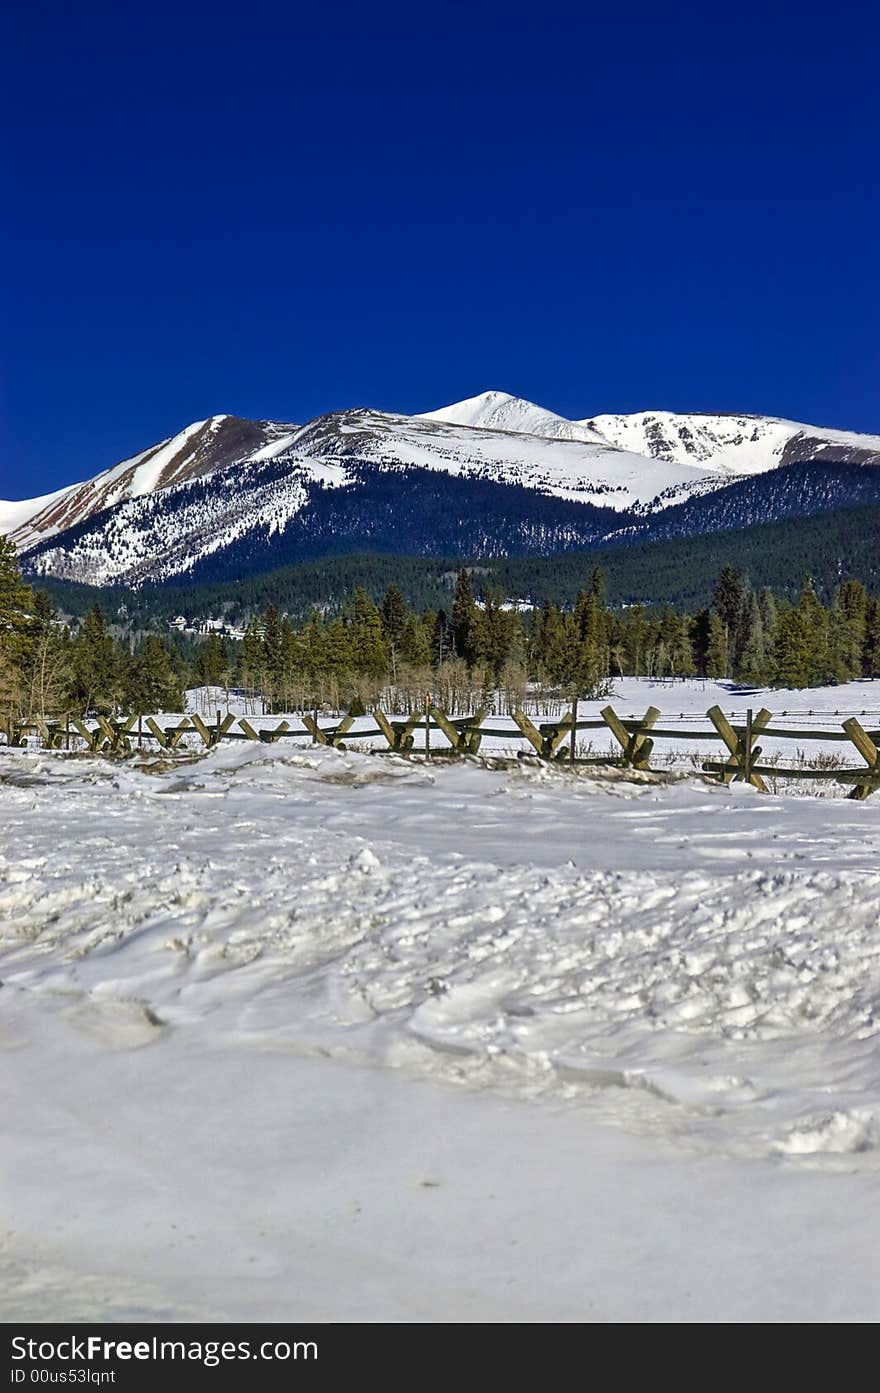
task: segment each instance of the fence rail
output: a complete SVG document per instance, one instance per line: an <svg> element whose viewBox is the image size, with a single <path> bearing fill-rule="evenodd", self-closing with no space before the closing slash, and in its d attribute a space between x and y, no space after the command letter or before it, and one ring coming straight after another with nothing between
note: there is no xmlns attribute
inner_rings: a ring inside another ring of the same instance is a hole
<svg viewBox="0 0 880 1393"><path fill-rule="evenodd" d="M187 737L198 739L206 749L233 740L271 742L308 737L312 743L343 749L352 741L384 739L387 750L403 755L423 752L426 758L477 754L485 737L526 742L529 757L568 764L619 767L654 774L650 761L657 739L675 742L714 741L725 746L720 759L703 761L701 769L726 784L742 780L767 793L766 779L831 780L851 786L848 797L863 800L880 787L880 730L866 730L854 716L843 721L838 729L812 730L772 727L773 714L767 709L747 710L744 724L732 722L716 704L705 713L712 729L688 730L657 725L663 713L651 705L640 720L620 717L610 705L602 709L599 719L577 719L577 703L559 720L536 724L520 709L511 713L512 727L486 726L486 708L464 717L453 717L431 702L405 719L390 717L379 709L370 713L376 726L354 728L355 716L348 712L332 725L320 725L317 713L302 715L302 729L294 729L283 719L274 728L256 727L245 717L219 711L211 724L195 713L172 725L161 725L154 716L67 718L62 722L42 719L6 725L8 745L27 744L28 732L35 732L44 748L69 750L83 744L89 752L118 756L131 752L134 743L155 742L161 751L178 751ZM854 747L863 762L863 767L837 766L826 769L807 769L761 762L762 746L755 742L758 736L775 741L844 742ZM578 731L609 732L619 748L619 753L579 756L575 748ZM432 731L445 738L446 745L431 744ZM424 745L416 748L415 733L424 731Z"/></svg>

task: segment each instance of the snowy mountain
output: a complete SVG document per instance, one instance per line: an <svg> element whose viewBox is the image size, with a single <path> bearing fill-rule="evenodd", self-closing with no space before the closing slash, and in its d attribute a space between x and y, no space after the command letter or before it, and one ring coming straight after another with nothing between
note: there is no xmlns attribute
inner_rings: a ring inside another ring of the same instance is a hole
<svg viewBox="0 0 880 1393"><path fill-rule="evenodd" d="M689 464L731 476L751 475L787 464L816 460L832 463L880 463L880 437L819 428L788 420L771 417L672 413L659 411L622 415L602 415L577 423L596 431L601 438L621 449L667 461Z"/></svg>
<svg viewBox="0 0 880 1393"><path fill-rule="evenodd" d="M688 464L647 457L613 445L590 432L582 439L536 434L504 426L458 424L432 417L406 416L360 409L322 416L291 437L291 452L311 460L345 459L372 462L381 467L411 466L525 487L565 499L622 510L664 507L714 484L712 477ZM524 402L517 405L537 414L541 409Z"/></svg>
<svg viewBox="0 0 880 1393"><path fill-rule="evenodd" d="M26 571L97 584L136 584L179 577L225 579L320 554L365 550L444 556L544 555L609 542L619 545L659 536L687 535L879 500L880 472L863 466L880 464L880 437L828 430L774 418L653 412L570 421L523 399L492 391L423 415L408 416L360 408L331 413L302 426L216 415L85 481L28 503L0 503L0 529L16 541Z"/></svg>
<svg viewBox="0 0 880 1393"><path fill-rule="evenodd" d="M226 415L218 415L190 425L177 434L79 484L73 485L47 496L22 503L0 503L0 532L10 533L22 550L42 538L63 532L99 512L133 498L143 497L172 485L210 473L228 463L259 454L295 428L268 422L253 422Z"/></svg>
<svg viewBox="0 0 880 1393"><path fill-rule="evenodd" d="M432 420L459 425L528 434L540 437L581 441L593 444L608 444L608 438L599 432L589 423L571 421L532 403L499 391L488 391L479 395L431 412L421 414L421 419Z"/></svg>

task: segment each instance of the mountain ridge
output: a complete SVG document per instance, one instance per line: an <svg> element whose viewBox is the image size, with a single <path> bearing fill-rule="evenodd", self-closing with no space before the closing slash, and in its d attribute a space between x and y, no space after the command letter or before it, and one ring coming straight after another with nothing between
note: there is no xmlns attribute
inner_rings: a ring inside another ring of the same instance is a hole
<svg viewBox="0 0 880 1393"><path fill-rule="evenodd" d="M409 416L362 407L329 413L301 425L216 414L84 481L39 499L0 506L0 531L12 536L27 572L95 584L134 584L296 562L323 544L327 551L376 545L399 552L534 555L604 544L617 545L747 525L752 521L878 501L880 438L755 415L653 412L597 416L574 422L509 393L489 391L431 412Z"/></svg>

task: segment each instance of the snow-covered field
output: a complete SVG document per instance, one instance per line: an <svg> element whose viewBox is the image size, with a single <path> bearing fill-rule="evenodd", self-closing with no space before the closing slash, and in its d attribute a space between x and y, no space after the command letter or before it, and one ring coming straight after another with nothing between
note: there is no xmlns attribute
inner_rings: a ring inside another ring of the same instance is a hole
<svg viewBox="0 0 880 1393"><path fill-rule="evenodd" d="M880 1313L880 803L773 796L691 780L646 781L524 764L498 770L298 746L239 744L175 765L0 750L0 1046L4 1052L0 1317L433 1320L876 1319ZM625 715L647 695L633 686L616 700ZM845 715L867 708L848 687Z"/></svg>

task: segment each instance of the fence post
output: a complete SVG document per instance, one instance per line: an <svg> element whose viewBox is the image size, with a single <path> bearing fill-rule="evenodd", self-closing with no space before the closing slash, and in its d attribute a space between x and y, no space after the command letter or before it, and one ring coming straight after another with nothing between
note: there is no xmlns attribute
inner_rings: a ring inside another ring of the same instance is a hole
<svg viewBox="0 0 880 1393"><path fill-rule="evenodd" d="M749 731L737 733L719 706L715 705L707 711L707 715L730 753L730 758L722 763L722 768L719 775L720 781L727 784L738 778L746 779L745 767L747 757L749 764L748 781L761 792L768 792L767 787L760 774L752 772L755 760L761 752L760 747L753 747L750 742ZM755 733L765 730L772 719L772 713L763 707L756 715L751 717L750 730L751 740Z"/></svg>
<svg viewBox="0 0 880 1393"><path fill-rule="evenodd" d="M214 742L215 732L213 727L209 728L198 714L194 712L190 718L194 727L206 748L210 748Z"/></svg>
<svg viewBox="0 0 880 1393"><path fill-rule="evenodd" d="M146 716L146 723L157 742L160 749L168 749L168 738L164 730L159 726L157 721L151 716Z"/></svg>
<svg viewBox="0 0 880 1393"><path fill-rule="evenodd" d="M351 728L354 723L354 717L349 712L341 716L336 726L327 735L327 743L335 748L343 749L347 748L342 743L342 738Z"/></svg>
<svg viewBox="0 0 880 1393"><path fill-rule="evenodd" d="M572 767L574 767L576 756L576 728L579 702L577 694L573 698L572 702L570 746L570 760Z"/></svg>
<svg viewBox="0 0 880 1393"><path fill-rule="evenodd" d="M572 719L570 711L555 725L548 723L541 725L542 745L541 753L543 758L552 759L560 757L560 747L564 741Z"/></svg>
<svg viewBox="0 0 880 1393"><path fill-rule="evenodd" d="M632 735L610 705L600 711L600 715L622 748L623 765L644 771L648 769L651 754L653 750L653 740L644 733L654 726L661 713L657 708L650 706L636 731Z"/></svg>
<svg viewBox="0 0 880 1393"><path fill-rule="evenodd" d="M397 735L397 747L403 754L408 752L414 748L414 731L419 722L419 712L417 707L410 714L405 724L401 727L396 727Z"/></svg>
<svg viewBox="0 0 880 1393"><path fill-rule="evenodd" d="M483 735L482 729L477 729L464 738L464 746L469 753L476 755L479 751ZM487 707L480 707L475 714L471 723L473 727L481 728L488 713Z"/></svg>
<svg viewBox="0 0 880 1393"><path fill-rule="evenodd" d="M176 728L173 728L170 732L166 731L169 736L169 747L176 750L186 732L195 728L189 718L184 716Z"/></svg>
<svg viewBox="0 0 880 1393"><path fill-rule="evenodd" d="M843 723L842 728L859 751L875 778L880 777L880 752L874 742L854 716ZM854 786L848 797L854 800L865 800L877 788L877 783L859 783Z"/></svg>
<svg viewBox="0 0 880 1393"><path fill-rule="evenodd" d="M746 714L746 725L744 747L744 778L746 782L750 782L752 777L752 756L753 734L753 712L752 708L748 708Z"/></svg>
<svg viewBox="0 0 880 1393"><path fill-rule="evenodd" d="M373 713L375 720L389 747L392 751L396 749L396 737L395 732L387 716L380 709L376 708Z"/></svg>
<svg viewBox="0 0 880 1393"><path fill-rule="evenodd" d="M426 762L429 762L431 757L430 742L430 718L431 700L430 695L426 695L425 700L425 754Z"/></svg>
<svg viewBox="0 0 880 1393"><path fill-rule="evenodd" d="M311 742L313 746L318 744L325 745L330 743L327 736L322 729L318 726L316 718L310 714L303 712L302 717L303 723L311 736Z"/></svg>
<svg viewBox="0 0 880 1393"><path fill-rule="evenodd" d="M542 755L543 743L541 735L530 719L521 709L517 708L512 714L513 720L538 755Z"/></svg>

